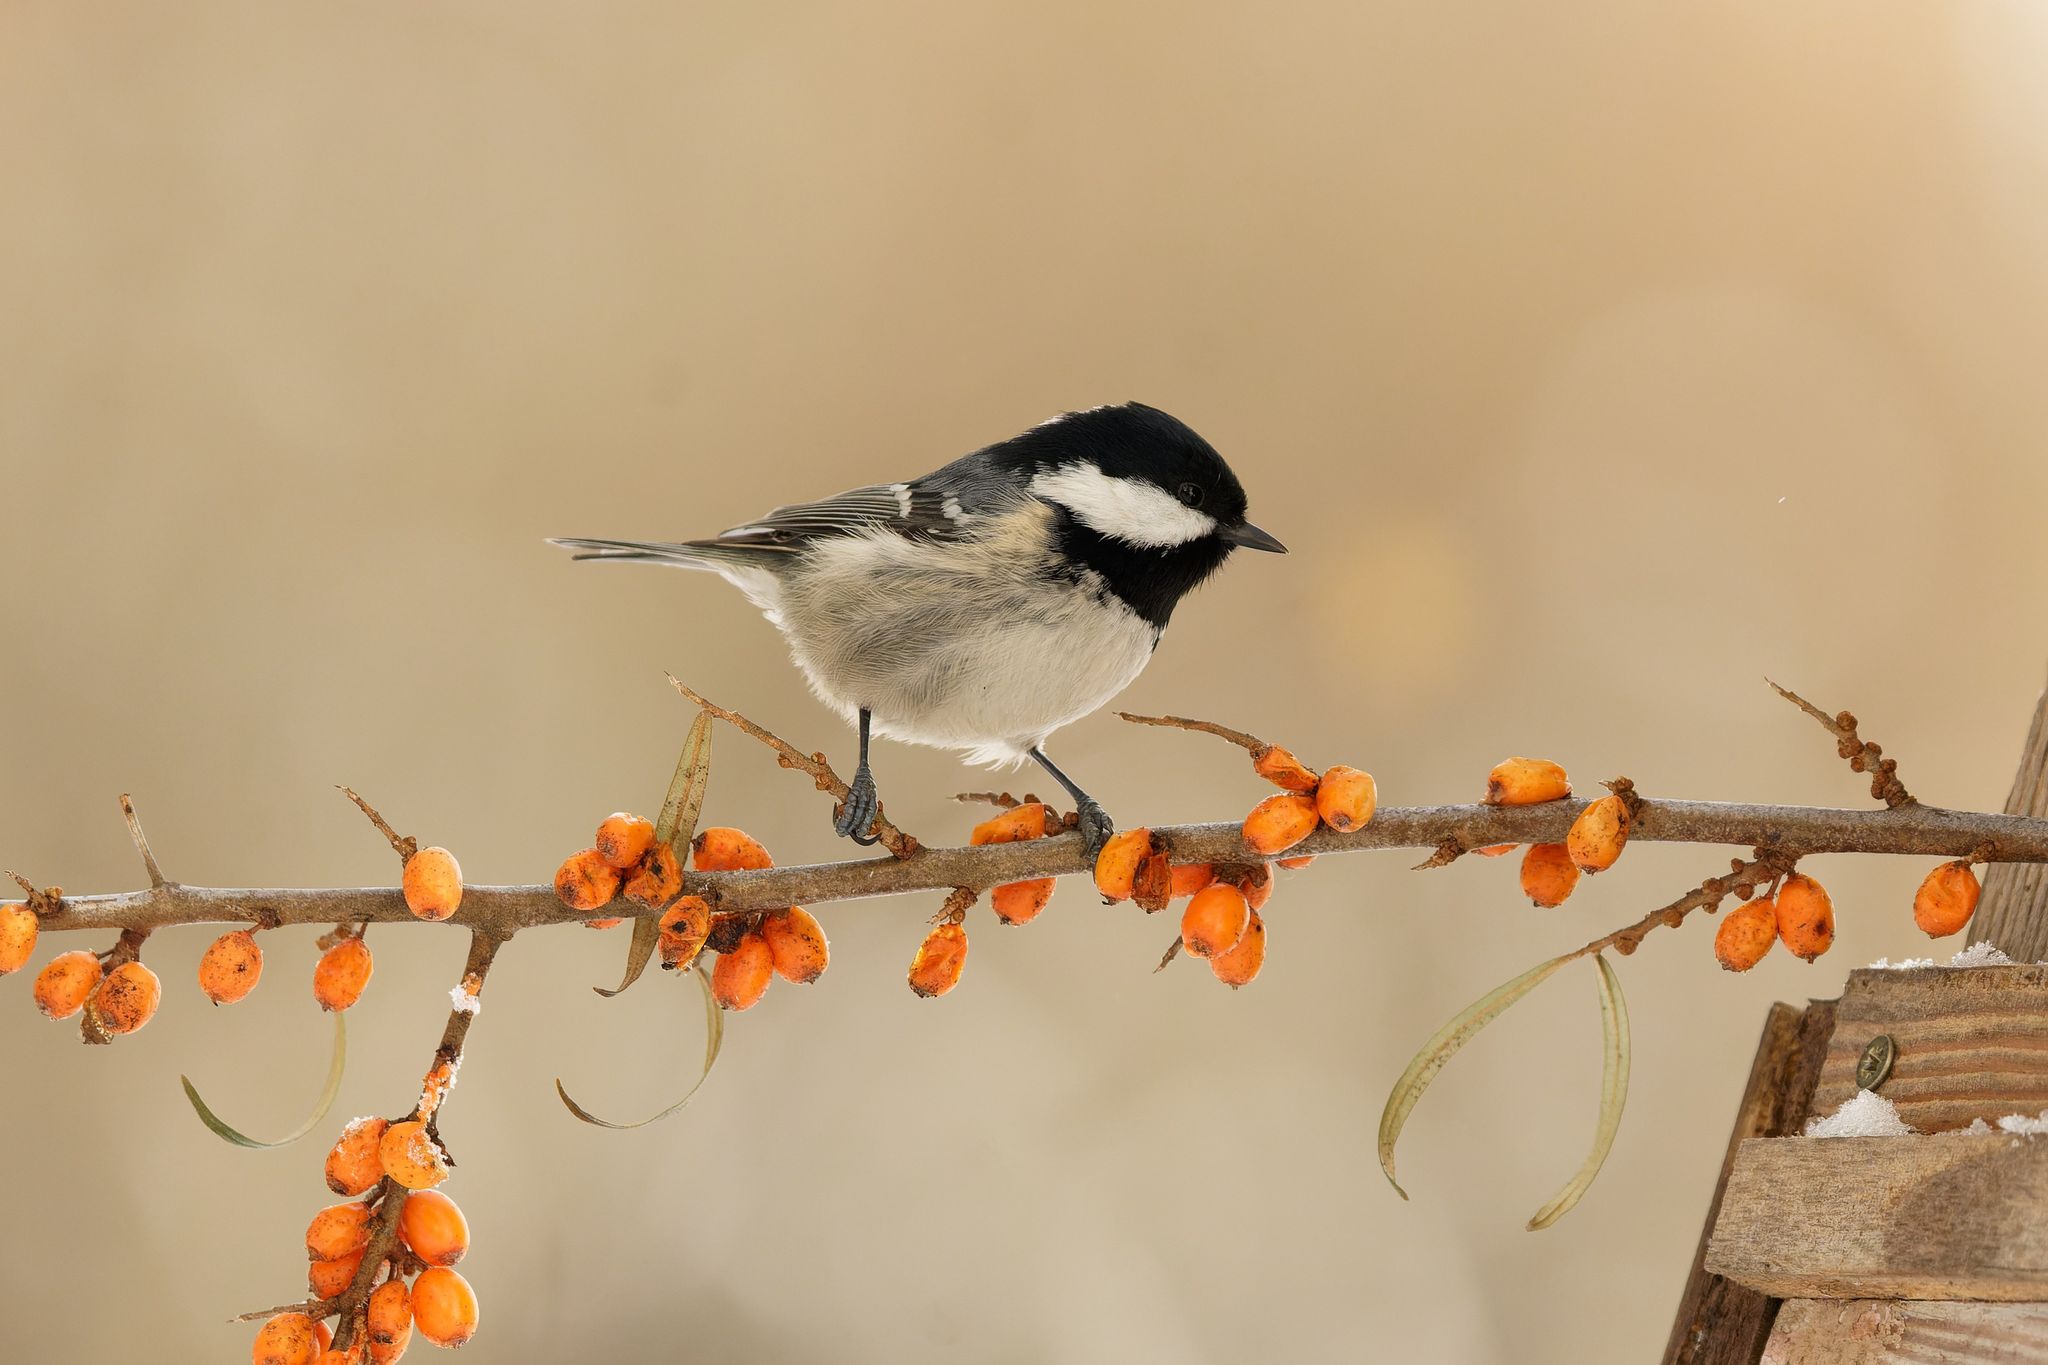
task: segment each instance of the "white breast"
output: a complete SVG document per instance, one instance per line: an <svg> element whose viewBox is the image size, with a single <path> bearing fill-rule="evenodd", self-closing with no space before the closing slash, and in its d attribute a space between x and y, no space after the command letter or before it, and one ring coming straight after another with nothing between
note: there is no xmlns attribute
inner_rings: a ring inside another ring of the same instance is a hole
<svg viewBox="0 0 2048 1365"><path fill-rule="evenodd" d="M1047 580L1032 570L1043 563L1053 514L1040 503L1001 518L1000 529L979 542L935 546L884 534L822 541L781 576L771 615L790 641L793 655L820 698L850 719L863 704L872 709L876 733L907 742L965 751L972 762L1016 763L1054 731L1098 709L1142 672L1158 639L1156 630L1086 574L1080 583Z"/></svg>

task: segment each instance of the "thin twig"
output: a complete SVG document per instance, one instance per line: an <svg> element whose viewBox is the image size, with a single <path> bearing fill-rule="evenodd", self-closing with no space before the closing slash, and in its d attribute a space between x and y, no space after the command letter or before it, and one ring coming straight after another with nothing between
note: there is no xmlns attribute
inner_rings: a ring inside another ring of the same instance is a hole
<svg viewBox="0 0 2048 1365"><path fill-rule="evenodd" d="M1134 724L1181 729L1214 735L1246 749L1256 757L1272 747L1258 737L1216 723L1177 716L1144 716L1120 711L1116 713L1121 719Z"/></svg>
<svg viewBox="0 0 2048 1365"><path fill-rule="evenodd" d="M124 792L118 799L133 843L145 866L153 890L163 890L167 884L142 828L130 795Z"/></svg>
<svg viewBox="0 0 2048 1365"><path fill-rule="evenodd" d="M1760 847L1751 861L1735 860L1729 875L1709 878L1669 904L1646 915L1634 923L1587 943L1571 955L1574 959L1589 956L1610 947L1625 957L1633 953L1647 934L1658 927L1677 927L1690 912L1699 909L1716 909L1728 895L1746 893L1789 872L1799 855Z"/></svg>
<svg viewBox="0 0 2048 1365"><path fill-rule="evenodd" d="M288 1313L301 1313L318 1320L334 1314L336 1301L313 1298L303 1300L239 1314L229 1319L230 1323L239 1323L265 1320L276 1315Z"/></svg>
<svg viewBox="0 0 2048 1365"><path fill-rule="evenodd" d="M1852 771L1869 774L1871 778L1871 795L1893 808L1914 804L1915 800L1897 776L1897 760L1882 757L1881 745L1860 739L1854 714L1845 710L1832 717L1796 693L1766 678L1766 682L1781 696L1795 705L1827 729L1836 737L1838 755L1848 761Z"/></svg>
<svg viewBox="0 0 2048 1365"><path fill-rule="evenodd" d="M337 788L355 804L387 840L403 862L409 862L418 850L418 841L410 836L400 836L376 809L350 787L338 784Z"/></svg>
<svg viewBox="0 0 2048 1365"><path fill-rule="evenodd" d="M1183 936L1177 931L1168 948L1163 955L1154 970L1155 974L1164 971L1167 967L1179 954L1183 945Z"/></svg>
<svg viewBox="0 0 2048 1365"><path fill-rule="evenodd" d="M777 753L780 766L800 771L811 777L817 789L831 795L843 806L851 790L821 753L806 755L784 740L741 714L711 702L670 674L668 679L678 692L703 710L767 745ZM879 803L870 831L897 859L907 859L920 848L917 840L888 822Z"/></svg>

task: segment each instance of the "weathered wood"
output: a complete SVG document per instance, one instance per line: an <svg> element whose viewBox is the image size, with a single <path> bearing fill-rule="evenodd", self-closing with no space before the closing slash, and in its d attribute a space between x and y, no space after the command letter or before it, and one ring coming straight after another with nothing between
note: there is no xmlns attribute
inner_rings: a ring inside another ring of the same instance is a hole
<svg viewBox="0 0 2048 1365"><path fill-rule="evenodd" d="M1706 1268L1745 1286L1786 1299L1867 1297L2022 1301L2048 1299L2048 1140L1997 1133L1849 1139L1767 1138L1743 1142L1732 1168L1706 1259Z"/></svg>
<svg viewBox="0 0 2048 1365"><path fill-rule="evenodd" d="M2048 957L2048 867L2019 867L1995 864L1987 870L1984 894L1970 929L1971 940L1988 939L2017 961L2034 962ZM2044 691L2036 706L2021 761L2004 809L2010 815L2048 815L2048 691Z"/></svg>
<svg viewBox="0 0 2048 1365"><path fill-rule="evenodd" d="M2048 1304L2002 1304L1852 1299L1848 1300L1786 1300L1762 1357L1762 1365L1927 1365L1931 1362L1949 1362L1953 1365L2048 1365Z"/></svg>
<svg viewBox="0 0 2048 1365"><path fill-rule="evenodd" d="M1967 1127L1976 1117L1991 1122L2011 1113L2037 1114L2048 1107L2048 967L2038 966L1960 969L1860 970L1852 972L1836 1010L1836 1024L1813 1098L1813 1113L1827 1114L1854 1095L1856 1062L1868 1041L1879 1033L1889 1033L1898 1048L1891 1075L1879 1088L1908 1124L1925 1133Z"/></svg>
<svg viewBox="0 0 2048 1365"><path fill-rule="evenodd" d="M1772 1327L1778 1301L1706 1270L1704 1261L1734 1158L1743 1140L1795 1133L1803 1122L1832 1028L1833 1004L1814 1001L1804 1012L1789 1004L1773 1004L1767 1017L1664 1356L1665 1365L1752 1365Z"/></svg>

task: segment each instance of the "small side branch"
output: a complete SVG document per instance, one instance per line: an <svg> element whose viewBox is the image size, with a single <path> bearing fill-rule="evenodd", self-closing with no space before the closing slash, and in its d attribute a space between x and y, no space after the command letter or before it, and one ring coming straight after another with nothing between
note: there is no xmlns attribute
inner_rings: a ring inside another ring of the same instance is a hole
<svg viewBox="0 0 2048 1365"><path fill-rule="evenodd" d="M1139 725L1179 729L1213 735L1244 748L1256 757L1272 747L1256 736L1212 722L1177 716L1146 716L1117 711L1118 718Z"/></svg>
<svg viewBox="0 0 2048 1365"><path fill-rule="evenodd" d="M1845 710L1832 717L1796 693L1767 678L1767 683L1781 696L1812 717L1836 737L1838 755L1849 762L1852 771L1870 774L1871 795L1893 809L1916 802L1898 778L1896 760L1882 757L1881 745L1863 740L1858 733L1858 721L1854 714Z"/></svg>
<svg viewBox="0 0 2048 1365"><path fill-rule="evenodd" d="M344 785L338 785L337 789L356 805L390 844L402 862L409 862L418 850L418 841L410 836L400 836L378 811L353 789Z"/></svg>
<svg viewBox="0 0 2048 1365"><path fill-rule="evenodd" d="M118 798L131 839L144 865L153 890L163 891L168 883L162 873L142 828L130 795L125 792Z"/></svg>
<svg viewBox="0 0 2048 1365"><path fill-rule="evenodd" d="M711 702L670 674L667 678L678 692L705 712L731 725L776 751L779 766L800 771L811 777L817 790L833 796L842 806L851 791L821 753L806 755L784 740L741 714ZM907 859L919 850L918 841L888 821L879 806L870 830L897 859Z"/></svg>

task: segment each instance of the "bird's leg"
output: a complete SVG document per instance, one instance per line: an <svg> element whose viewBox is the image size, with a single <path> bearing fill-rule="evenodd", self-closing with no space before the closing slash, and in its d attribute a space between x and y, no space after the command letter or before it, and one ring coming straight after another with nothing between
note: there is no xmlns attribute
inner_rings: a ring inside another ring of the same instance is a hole
<svg viewBox="0 0 2048 1365"><path fill-rule="evenodd" d="M1036 746L1029 751L1029 756L1049 773L1067 792L1075 802L1079 829L1083 836L1085 846L1092 859L1115 832L1114 823L1101 805L1073 782Z"/></svg>
<svg viewBox="0 0 2048 1365"><path fill-rule="evenodd" d="M834 828L836 833L864 846L876 844L878 837L870 832L879 810L876 786L869 763L871 713L868 707L860 707L858 715L859 743L859 762L848 793L835 819Z"/></svg>

